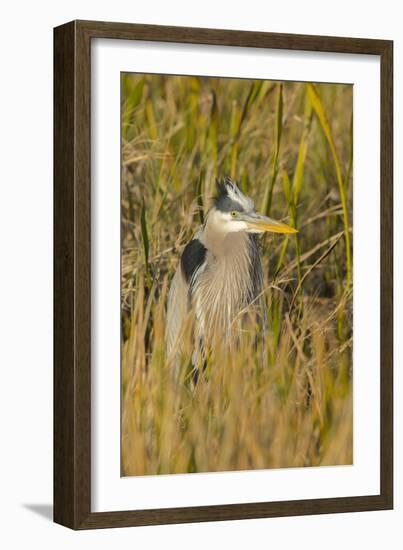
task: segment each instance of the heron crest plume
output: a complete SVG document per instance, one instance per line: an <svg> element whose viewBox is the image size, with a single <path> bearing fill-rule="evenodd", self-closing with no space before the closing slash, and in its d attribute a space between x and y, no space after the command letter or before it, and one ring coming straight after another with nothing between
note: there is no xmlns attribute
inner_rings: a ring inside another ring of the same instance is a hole
<svg viewBox="0 0 403 550"><path fill-rule="evenodd" d="M235 182L230 177L226 177L222 180L217 180L216 184L217 192L214 198L214 203L217 209L230 211L235 208L241 208L244 210L252 210L254 206L253 200L242 193Z"/></svg>

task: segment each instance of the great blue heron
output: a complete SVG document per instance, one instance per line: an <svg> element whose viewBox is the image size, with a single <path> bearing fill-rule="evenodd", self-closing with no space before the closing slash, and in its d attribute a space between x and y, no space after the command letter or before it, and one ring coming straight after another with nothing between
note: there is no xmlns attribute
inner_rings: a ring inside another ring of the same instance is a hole
<svg viewBox="0 0 403 550"><path fill-rule="evenodd" d="M292 227L256 212L252 199L243 194L234 181L229 178L217 182L217 193L202 225L185 247L171 285L168 301L167 320L167 344L168 356L181 350L184 326L189 314L193 314L192 329L192 365L196 369L205 361L206 353L218 343L230 347L236 338L233 332L239 330L239 324L235 321L241 318L243 313L252 307L257 314L255 322L263 322L265 312L260 311L262 304L261 295L263 283L263 273L257 234L268 232L291 234L297 232Z"/></svg>

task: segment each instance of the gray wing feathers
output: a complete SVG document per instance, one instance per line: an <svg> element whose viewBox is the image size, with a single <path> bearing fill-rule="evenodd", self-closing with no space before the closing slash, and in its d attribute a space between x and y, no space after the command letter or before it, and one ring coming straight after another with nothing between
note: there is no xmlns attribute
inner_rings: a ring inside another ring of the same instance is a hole
<svg viewBox="0 0 403 550"><path fill-rule="evenodd" d="M180 351L180 334L189 311L192 285L198 271L205 261L206 253L206 249L198 238L200 229L191 241L186 245L183 251L180 262L173 279L170 290L168 299L167 318L167 348L168 356L175 352Z"/></svg>
<svg viewBox="0 0 403 550"><path fill-rule="evenodd" d="M173 278L168 298L166 336L168 358L172 354L174 350L179 351L180 347L180 333L183 327L188 311L188 296L189 286L184 279L180 265L179 265Z"/></svg>

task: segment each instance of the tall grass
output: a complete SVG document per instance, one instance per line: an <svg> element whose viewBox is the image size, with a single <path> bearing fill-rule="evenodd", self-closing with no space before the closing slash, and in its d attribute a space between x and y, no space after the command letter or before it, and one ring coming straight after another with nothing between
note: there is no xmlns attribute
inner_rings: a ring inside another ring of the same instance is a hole
<svg viewBox="0 0 403 550"><path fill-rule="evenodd" d="M124 74L122 78L122 475L134 475L346 464L352 463L352 247L351 242L352 174L352 90L351 86L206 78ZM298 228L296 237L265 235L261 240L269 330L265 345L255 349L249 336L244 339L241 347L234 355L218 349L194 389L190 382L188 361L182 361L179 384L172 375L172 367L165 355L165 324L167 292L183 248L205 216L213 195L216 176L231 175L261 210ZM263 347L268 359L262 362Z"/></svg>

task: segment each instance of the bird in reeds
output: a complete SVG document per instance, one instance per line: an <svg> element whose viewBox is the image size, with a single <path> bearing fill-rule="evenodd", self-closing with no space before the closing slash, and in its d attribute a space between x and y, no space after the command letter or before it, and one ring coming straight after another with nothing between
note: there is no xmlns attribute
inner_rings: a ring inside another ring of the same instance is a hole
<svg viewBox="0 0 403 550"><path fill-rule="evenodd" d="M263 274L258 235L267 232L286 234L296 233L295 229L256 211L253 200L242 192L234 181L228 178L217 182L217 191L212 205L205 218L204 222L184 248L170 288L168 300L166 337L168 356L176 355L183 349L184 327L188 319L191 318L192 358L193 369L197 371L206 361L206 357L218 346L223 346L227 349L234 349L243 329L245 318L253 319L251 326L257 331L265 330L267 315L262 297L263 283Z"/></svg>

